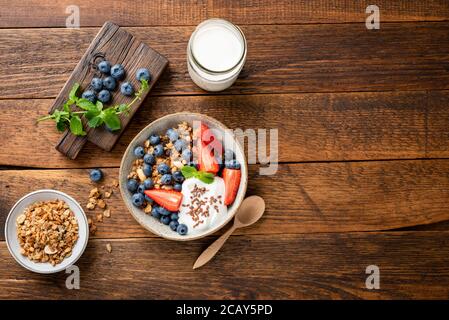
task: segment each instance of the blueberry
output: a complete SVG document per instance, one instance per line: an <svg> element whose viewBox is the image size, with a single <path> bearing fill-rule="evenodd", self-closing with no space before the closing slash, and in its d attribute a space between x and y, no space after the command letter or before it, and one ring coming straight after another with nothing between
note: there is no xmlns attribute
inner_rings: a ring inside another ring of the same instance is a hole
<svg viewBox="0 0 449 320"><path fill-rule="evenodd" d="M160 164L159 164L157 168L158 172L159 173L163 175L164 174L166 174L170 172L170 168L166 163L162 163Z"/></svg>
<svg viewBox="0 0 449 320"><path fill-rule="evenodd" d="M182 191L182 184L178 183L175 183L173 189L176 191Z"/></svg>
<svg viewBox="0 0 449 320"><path fill-rule="evenodd" d="M184 224L179 224L176 230L178 233L178 234L182 235L186 235L188 231L188 229L186 225Z"/></svg>
<svg viewBox="0 0 449 320"><path fill-rule="evenodd" d="M159 208L159 213L164 216L170 216L171 214L172 213L168 210L162 207Z"/></svg>
<svg viewBox="0 0 449 320"><path fill-rule="evenodd" d="M171 220L169 224L169 227L174 231L176 231L179 224L179 222L175 220Z"/></svg>
<svg viewBox="0 0 449 320"><path fill-rule="evenodd" d="M134 179L129 179L127 182L127 189L131 192L135 193L138 187L138 182Z"/></svg>
<svg viewBox="0 0 449 320"><path fill-rule="evenodd" d="M170 174L164 174L163 176L162 174L161 180L161 184L166 185L170 185L172 183L173 179L172 175Z"/></svg>
<svg viewBox="0 0 449 320"><path fill-rule="evenodd" d="M82 98L86 99L92 102L93 103L95 103L96 99L96 95L94 91L90 90L87 90L82 93Z"/></svg>
<svg viewBox="0 0 449 320"><path fill-rule="evenodd" d="M143 171L144 175L148 177L152 176L152 166L148 164L145 163L143 167Z"/></svg>
<svg viewBox="0 0 449 320"><path fill-rule="evenodd" d="M106 89L111 91L115 90L117 84L115 79L113 77L109 76L104 79L103 80L103 85Z"/></svg>
<svg viewBox="0 0 449 320"><path fill-rule="evenodd" d="M182 183L184 181L184 177L182 173L180 172L182 171L176 171L172 173L174 181L180 183Z"/></svg>
<svg viewBox="0 0 449 320"><path fill-rule="evenodd" d="M146 189L144 184L142 183L141 185L140 183L137 189L137 192L143 194L144 194L144 192Z"/></svg>
<svg viewBox="0 0 449 320"><path fill-rule="evenodd" d="M144 158L144 163L151 165L153 165L157 162L156 161L155 157L151 154L145 154L143 160Z"/></svg>
<svg viewBox="0 0 449 320"><path fill-rule="evenodd" d="M146 190L151 189L153 188L154 184L153 185L153 180L149 178L148 178L143 182L145 183L143 183Z"/></svg>
<svg viewBox="0 0 449 320"><path fill-rule="evenodd" d="M97 182L101 180L103 176L103 172L99 169L94 169L90 171L90 179L95 182Z"/></svg>
<svg viewBox="0 0 449 320"><path fill-rule="evenodd" d="M111 97L111 95L109 91L104 89L98 93L98 100L102 102L103 103L108 103L110 101Z"/></svg>
<svg viewBox="0 0 449 320"><path fill-rule="evenodd" d="M179 217L177 213L173 213L170 215L170 219L173 220L178 220L179 218Z"/></svg>
<svg viewBox="0 0 449 320"><path fill-rule="evenodd" d="M155 206L154 208L153 206L151 213L154 218L160 219L161 216L159 211L159 207Z"/></svg>
<svg viewBox="0 0 449 320"><path fill-rule="evenodd" d="M150 144L154 146L155 145L157 145L160 141L160 136L158 135L152 134L149 138Z"/></svg>
<svg viewBox="0 0 449 320"><path fill-rule="evenodd" d="M123 84L122 82L120 89L122 94L126 96L130 96L134 94L134 89L131 83L129 82L124 82Z"/></svg>
<svg viewBox="0 0 449 320"><path fill-rule="evenodd" d="M111 65L109 61L105 60L103 61L101 61L98 65L98 69L101 73L105 74L109 74L111 69Z"/></svg>
<svg viewBox="0 0 449 320"><path fill-rule="evenodd" d="M163 155L164 153L164 146L163 148L162 144L159 144L154 147L154 151L153 152L154 156L159 157Z"/></svg>
<svg viewBox="0 0 449 320"><path fill-rule="evenodd" d="M231 149L226 149L224 153L224 157L225 161L231 160L234 159L235 154L234 153Z"/></svg>
<svg viewBox="0 0 449 320"><path fill-rule="evenodd" d="M169 225L170 221L171 221L169 216L161 216L160 219L161 222L166 225Z"/></svg>
<svg viewBox="0 0 449 320"><path fill-rule="evenodd" d="M136 71L136 78L139 82L140 81L143 79L149 82L151 78L150 74L147 68L141 68Z"/></svg>
<svg viewBox="0 0 449 320"><path fill-rule="evenodd" d="M174 148L179 152L180 152L184 149L186 149L187 144L185 140L181 139L179 139L174 142Z"/></svg>
<svg viewBox="0 0 449 320"><path fill-rule="evenodd" d="M182 152L182 158L187 161L190 161L192 158L193 154L191 150L189 149L184 149Z"/></svg>
<svg viewBox="0 0 449 320"><path fill-rule="evenodd" d="M143 205L144 201L144 195L141 193L134 193L132 197L132 201L133 205L138 206L136 207L141 207Z"/></svg>
<svg viewBox="0 0 449 320"><path fill-rule="evenodd" d="M179 137L179 135L177 131L171 128L166 131L166 134L171 142L172 142L176 141Z"/></svg>
<svg viewBox="0 0 449 320"><path fill-rule="evenodd" d="M225 167L229 169L240 169L240 164L236 159L232 159L232 160L225 161Z"/></svg>
<svg viewBox="0 0 449 320"><path fill-rule="evenodd" d="M144 196L145 202L146 200L148 204L152 205L154 201L154 200L150 198L150 197L145 194Z"/></svg>
<svg viewBox="0 0 449 320"><path fill-rule="evenodd" d="M145 152L144 148L141 146L137 146L134 150L134 155L139 158L142 158L144 156Z"/></svg>
<svg viewBox="0 0 449 320"><path fill-rule="evenodd" d="M125 71L123 66L121 64L117 64L113 66L110 69L111 76L118 80L119 80L123 79L125 75Z"/></svg>
<svg viewBox="0 0 449 320"><path fill-rule="evenodd" d="M103 86L103 82L100 78L96 77L94 77L91 81L91 86L94 90L98 92L99 91L101 90Z"/></svg>

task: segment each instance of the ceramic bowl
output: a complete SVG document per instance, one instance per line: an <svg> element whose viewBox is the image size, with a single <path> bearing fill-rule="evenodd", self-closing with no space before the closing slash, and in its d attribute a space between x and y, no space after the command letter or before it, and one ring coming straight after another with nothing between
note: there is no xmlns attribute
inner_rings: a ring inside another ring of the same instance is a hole
<svg viewBox="0 0 449 320"><path fill-rule="evenodd" d="M200 114L186 112L171 114L158 119L151 123L140 132L136 136L131 142L125 152L121 162L119 182L120 182L120 189L124 202L134 218L146 229L164 238L172 240L183 241L198 239L206 236L215 232L224 226L232 219L243 200L247 189L248 172L245 155L242 147L232 134L227 127L218 121L208 116ZM223 219L213 228L207 230L203 233L180 235L153 217L149 214L145 214L143 210L134 206L131 201L131 193L126 189L127 177L132 168L133 163L136 159L133 153L136 146L142 146L152 133L164 135L168 128L176 127L179 123L184 121L192 125L193 121L201 121L207 125L211 130L220 130L225 133L223 138L226 146L229 143L235 142L235 151L236 159L241 163L241 180L239 189L234 203L228 207L227 217Z"/></svg>
<svg viewBox="0 0 449 320"><path fill-rule="evenodd" d="M82 208L73 198L62 192L54 190L39 190L30 193L21 198L12 208L10 211L5 224L5 237L8 248L11 254L20 265L29 270L34 272L46 274L59 272L74 264L80 257L83 253L87 245L89 233L88 220ZM37 263L20 254L20 247L17 235L16 226L16 220L19 215L23 213L26 208L36 202L54 200L56 199L65 201L73 212L77 220L79 228L78 233L79 237L72 251L71 256L67 257L60 263L54 266L49 263Z"/></svg>

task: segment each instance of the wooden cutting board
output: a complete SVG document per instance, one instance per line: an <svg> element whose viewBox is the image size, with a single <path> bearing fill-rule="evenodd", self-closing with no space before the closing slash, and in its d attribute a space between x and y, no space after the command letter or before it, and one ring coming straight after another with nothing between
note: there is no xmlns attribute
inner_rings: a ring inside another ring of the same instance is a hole
<svg viewBox="0 0 449 320"><path fill-rule="evenodd" d="M152 77L147 91L143 94L142 99L134 103L128 116L121 115L121 129L113 133L106 130L103 126L95 129L89 128L85 123L86 136L75 136L66 130L55 148L71 159L75 159L86 142L90 141L105 150L110 151L113 147L137 110L168 64L168 59L138 40L126 30L111 22L106 22L100 30L79 62L55 100L51 108L50 113L61 107L67 99L72 86L76 83L81 84L80 92L84 91L89 85L92 78L99 73L94 67L102 58L110 61L112 65L119 63L125 67L126 75L125 79L119 82L115 91L111 92L112 100L107 106L130 102L134 98L125 96L120 93L120 84L124 81L130 81L136 89L140 87L140 83L135 78L136 70L143 67L149 70Z"/></svg>

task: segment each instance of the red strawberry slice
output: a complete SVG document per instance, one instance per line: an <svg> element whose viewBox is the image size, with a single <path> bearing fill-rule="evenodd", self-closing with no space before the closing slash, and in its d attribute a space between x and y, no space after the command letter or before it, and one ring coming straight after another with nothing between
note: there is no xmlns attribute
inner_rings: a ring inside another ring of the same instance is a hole
<svg viewBox="0 0 449 320"><path fill-rule="evenodd" d="M152 189L150 190L145 190L144 193L158 204L168 210L173 212L178 211L181 205L183 196L181 192L176 191L172 190L156 189Z"/></svg>
<svg viewBox="0 0 449 320"><path fill-rule="evenodd" d="M200 141L207 145L211 148L213 148L214 153L221 156L221 155L223 151L223 147L219 139L214 135L212 130L204 123L200 122L201 123L194 131L194 135L198 140L196 141L200 142Z"/></svg>
<svg viewBox="0 0 449 320"><path fill-rule="evenodd" d="M225 185L225 195L224 204L228 206L229 205L233 203L236 197L239 188L241 177L241 170L224 168L223 170L222 177L224 181Z"/></svg>
<svg viewBox="0 0 449 320"><path fill-rule="evenodd" d="M196 149L200 151L200 155L198 159L199 166L199 170L216 174L219 171L220 167L218 162L214 155L214 153L208 145L207 147L204 143L200 143L202 144L199 144L200 148Z"/></svg>

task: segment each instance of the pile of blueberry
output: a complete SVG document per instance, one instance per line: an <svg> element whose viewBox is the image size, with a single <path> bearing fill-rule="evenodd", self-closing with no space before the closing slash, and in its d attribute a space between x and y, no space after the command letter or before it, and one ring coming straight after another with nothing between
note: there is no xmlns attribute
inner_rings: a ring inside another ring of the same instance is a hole
<svg viewBox="0 0 449 320"><path fill-rule="evenodd" d="M145 153L145 149L141 146L137 146L134 150L134 155L139 159L143 159L143 172L147 179L140 184L136 179L128 179L127 184L127 188L132 195L132 202L134 206L141 208L148 204L152 205L152 209L151 213L153 217L157 219L162 223L169 226L173 231L177 232L181 235L187 234L187 226L178 223L178 212L172 212L157 204L143 192L154 188L154 182L151 177L153 176L153 170L157 170L161 177L159 181L161 185L172 186L173 191L182 191L182 184L185 179L181 171L179 170L172 172L169 166L164 162L157 164L157 158L166 157L166 152L164 149L164 143L159 135L153 134L148 137L149 143L153 148L153 153ZM166 133L168 140L173 143L175 149L180 152L182 151L182 157L187 161L192 160L192 151L186 147L188 143L184 140L179 138L178 132L175 129L169 128Z"/></svg>
<svg viewBox="0 0 449 320"><path fill-rule="evenodd" d="M115 90L119 82L125 78L125 70L122 64L115 64L112 67L110 61L104 60L98 63L97 68L102 75L92 78L89 88L83 92L82 97L94 103L98 100L99 101L105 104L110 102L112 97L111 92ZM121 93L126 96L131 96L134 94L135 90L131 82L128 81L121 83L120 88ZM141 68L137 70L135 77L138 81L145 80L149 82L151 78L149 71L145 68Z"/></svg>

